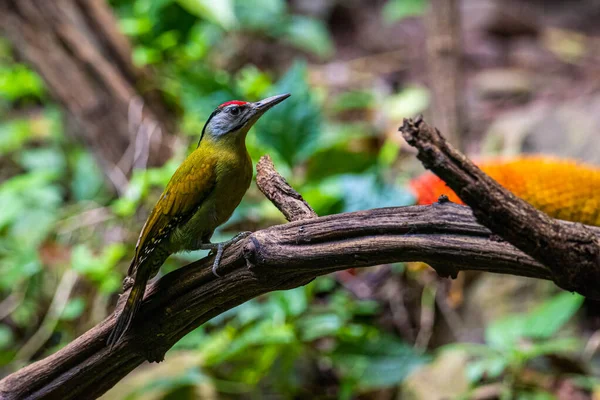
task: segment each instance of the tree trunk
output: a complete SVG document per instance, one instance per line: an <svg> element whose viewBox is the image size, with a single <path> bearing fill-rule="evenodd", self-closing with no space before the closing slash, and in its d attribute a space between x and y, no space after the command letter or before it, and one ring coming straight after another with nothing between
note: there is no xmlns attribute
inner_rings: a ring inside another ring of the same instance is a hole
<svg viewBox="0 0 600 400"><path fill-rule="evenodd" d="M431 0L428 11L425 16L425 22L427 30L427 47L428 55L427 60L429 68L429 79L432 92L432 111L431 115L434 125L444 133L451 144L459 149L463 147L461 140L464 128L463 107L463 92L462 61L460 0Z"/></svg>
<svg viewBox="0 0 600 400"><path fill-rule="evenodd" d="M74 127L72 133L81 139L92 150L106 174L116 186L125 181L135 163L134 155L144 153L144 163L151 166L163 164L171 155L173 124L172 116L156 90L147 90L150 86L147 72L134 66L131 60L131 48L126 37L119 32L117 22L105 0L0 0L0 28L13 45L18 56L30 64L43 78L52 96L64 107L69 127ZM144 125L153 129L131 129L128 124L128 115L131 104L135 105L140 114L142 101Z"/></svg>

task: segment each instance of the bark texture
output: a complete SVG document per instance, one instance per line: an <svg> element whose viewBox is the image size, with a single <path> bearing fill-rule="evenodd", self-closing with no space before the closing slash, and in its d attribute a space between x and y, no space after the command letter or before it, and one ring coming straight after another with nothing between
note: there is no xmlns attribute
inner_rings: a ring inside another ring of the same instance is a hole
<svg viewBox="0 0 600 400"><path fill-rule="evenodd" d="M166 351L185 335L210 319L263 293L294 288L305 284L318 276L339 270L402 261L423 261L433 266L440 275L455 277L460 270L476 270L554 280L560 286L597 299L600 284L598 239L600 228L551 219L501 187L446 142L439 132L418 118L406 121L400 129L407 141L418 149L418 156L424 164L442 177L470 208L451 203L445 198L430 206L396 207L317 217L309 206L275 170L269 158L265 156L258 164L257 182L261 189L292 222L259 231L228 249L221 262L224 278L217 278L211 273L212 257L207 257L172 272L150 285L132 329L111 350L104 344L116 320L115 313L53 355L19 370L0 381L0 398L5 399L66 399L97 398L144 361L161 361Z"/></svg>
<svg viewBox="0 0 600 400"><path fill-rule="evenodd" d="M217 279L211 272L212 257L205 258L170 273L149 286L133 329L111 350L104 344L115 322L115 315L111 316L56 353L16 372L0 381L0 397L4 399L68 399L97 398L144 361L161 361L167 350L185 335L210 319L263 293L294 288L305 284L318 276L339 270L402 261L423 261L429 263L443 276L455 276L460 270L477 270L548 279L554 278L553 271L505 241L477 222L469 208L444 201L428 206L398 207L371 210L316 218L313 211L274 169L268 157L259 162L257 181L261 187L292 222L259 231L228 249L220 263L225 276ZM561 229L572 229L574 224L561 221L553 221ZM592 234L600 235L600 228L587 227Z"/></svg>
<svg viewBox="0 0 600 400"><path fill-rule="evenodd" d="M171 154L173 123L171 115L157 91L153 89L147 71L135 67L131 60L131 48L125 36L119 32L117 23L108 6L103 0L1 0L0 5L0 30L11 42L18 56L30 64L43 78L51 94L65 109L69 124L74 134L79 135L95 154L105 172L114 184L123 183L123 176L127 176L135 163L134 155L147 154L149 165L159 165L168 160ZM131 130L128 124L128 111L133 100L143 104L143 116L145 125L155 127L149 130ZM129 153L131 160L122 159Z"/></svg>
<svg viewBox="0 0 600 400"><path fill-rule="evenodd" d="M550 268L552 279L557 285L566 290L575 291L587 297L600 299L600 244L598 230L581 224L571 223L555 220L505 189L476 166L465 156L451 146L438 130L430 126L420 118L406 120L400 129L406 141L418 149L417 156L426 167L438 175L472 210L478 221L505 240Z"/></svg>

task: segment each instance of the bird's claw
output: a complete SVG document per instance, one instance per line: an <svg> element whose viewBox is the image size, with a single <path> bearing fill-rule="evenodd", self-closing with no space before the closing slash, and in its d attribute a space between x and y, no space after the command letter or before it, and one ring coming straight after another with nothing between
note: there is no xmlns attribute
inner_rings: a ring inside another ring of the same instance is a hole
<svg viewBox="0 0 600 400"><path fill-rule="evenodd" d="M215 257L212 268L212 274L219 278L222 277L218 272L218 269L225 249L234 244L246 238L253 233L249 231L245 231L238 234L231 239L224 242L219 243L215 244L217 248L213 247L208 255L215 255Z"/></svg>
<svg viewBox="0 0 600 400"><path fill-rule="evenodd" d="M212 272L217 278L221 278L222 277L218 272L217 273L220 262L223 253L224 247L223 243L218 243L218 245L216 251L216 255L213 264L212 268ZM212 250L211 253L213 252Z"/></svg>

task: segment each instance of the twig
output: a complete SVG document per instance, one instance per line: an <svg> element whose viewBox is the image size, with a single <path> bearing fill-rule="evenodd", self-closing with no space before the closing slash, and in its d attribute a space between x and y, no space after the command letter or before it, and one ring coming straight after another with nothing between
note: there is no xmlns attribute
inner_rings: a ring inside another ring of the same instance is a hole
<svg viewBox="0 0 600 400"><path fill-rule="evenodd" d="M424 352L427 347L433 333L433 329L435 318L435 299L437 296L438 286L437 288L438 282L434 281L424 287L421 298L421 309L419 325L419 330L415 342L415 347Z"/></svg>
<svg viewBox="0 0 600 400"><path fill-rule="evenodd" d="M17 286L12 292L9 296L0 302L0 320L2 320L9 316L15 309L17 309L22 302L26 293L29 284L27 280L26 282Z"/></svg>
<svg viewBox="0 0 600 400"><path fill-rule="evenodd" d="M288 221L295 221L316 218L317 215L300 194L295 191L279 173L277 173L270 157L267 155L260 158L256 166L257 172L257 184L262 193L281 211Z"/></svg>
<svg viewBox="0 0 600 400"><path fill-rule="evenodd" d="M593 357L597 353L600 348L600 330L596 330L590 337L587 342L582 353L582 359L587 362L591 362Z"/></svg>
<svg viewBox="0 0 600 400"><path fill-rule="evenodd" d="M438 290L436 297L436 303L452 334L457 341L464 341L465 339L463 331L464 324L461 318L457 312L448 304L448 291L443 283L439 282L438 281L438 285L442 285L442 290ZM450 283L457 282L455 280Z"/></svg>
<svg viewBox="0 0 600 400"><path fill-rule="evenodd" d="M28 361L47 341L52 334L64 309L65 308L78 277L75 271L69 269L63 275L60 281L48 310L40 326L33 336L20 348L15 357L15 362L21 362Z"/></svg>
<svg viewBox="0 0 600 400"><path fill-rule="evenodd" d="M505 240L550 268L554 282L564 289L578 292L585 296L600 299L600 246L597 231L583 225L555 220L514 195L485 174L468 159L445 140L437 129L432 128L420 118L406 119L400 129L406 141L418 150L418 157L426 167L443 179L448 185L472 210L478 221Z"/></svg>
<svg viewBox="0 0 600 400"><path fill-rule="evenodd" d="M94 208L85 210L81 212L63 219L59 221L59 226L57 229L57 234L62 235L66 235L79 229L99 224L114 218L114 216L107 207L96 207Z"/></svg>

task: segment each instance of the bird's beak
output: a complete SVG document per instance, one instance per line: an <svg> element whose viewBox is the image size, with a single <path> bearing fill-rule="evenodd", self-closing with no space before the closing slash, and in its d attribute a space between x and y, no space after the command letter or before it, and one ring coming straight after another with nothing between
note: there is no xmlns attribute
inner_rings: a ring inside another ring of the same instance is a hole
<svg viewBox="0 0 600 400"><path fill-rule="evenodd" d="M254 103L253 104L255 111L255 115L259 116L263 114L268 110L286 99L291 95L287 93L283 94L272 96Z"/></svg>

